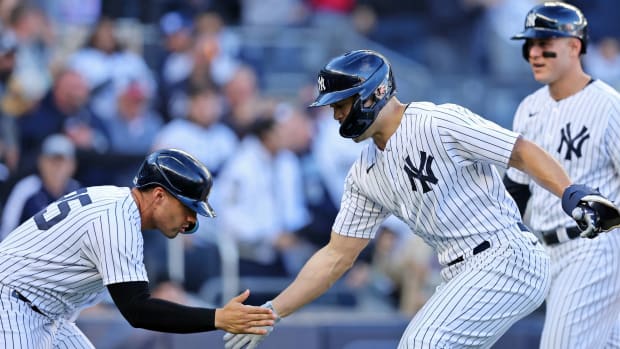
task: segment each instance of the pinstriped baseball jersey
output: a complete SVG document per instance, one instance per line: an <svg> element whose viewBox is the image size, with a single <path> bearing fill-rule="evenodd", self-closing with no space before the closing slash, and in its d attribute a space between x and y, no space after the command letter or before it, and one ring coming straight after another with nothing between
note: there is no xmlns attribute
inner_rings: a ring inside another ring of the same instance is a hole
<svg viewBox="0 0 620 349"><path fill-rule="evenodd" d="M81 188L51 204L45 209L15 229L0 245L0 284L18 291L45 313L53 317L70 318L82 308L96 302L107 284L134 281L148 281L143 261L143 243L139 211L129 189L109 186Z"/></svg>
<svg viewBox="0 0 620 349"><path fill-rule="evenodd" d="M524 99L517 110L514 121L514 129L544 148L561 163L575 183L585 183L589 186L597 188L611 200L617 203L620 197L620 94L604 82L597 79L578 92L557 102L551 97L547 85ZM620 307L620 238L617 230L591 240L579 238L546 247L552 259L551 274L553 285L546 299L546 316L540 344L541 349L619 347L620 322L618 318ZM518 170L510 169L506 173L513 181L528 185L532 194L529 203L531 207L530 227L538 231L552 230L576 225L563 211L559 199L550 195Z"/></svg>
<svg viewBox="0 0 620 349"><path fill-rule="evenodd" d="M620 198L620 136L620 94L607 84L599 80L595 80L579 92L557 102L551 97L547 86L541 88L523 100L516 111L513 129L544 148L558 160L570 175L574 183L586 183L591 187L596 188L617 203ZM548 230L566 226L575 226L574 220L563 212L559 199L531 181L528 176L517 170L512 168L507 171L507 175L515 182L529 185L532 196L530 200L531 210L530 226L536 230Z"/></svg>
<svg viewBox="0 0 620 349"><path fill-rule="evenodd" d="M471 254L472 248L485 240L493 241L502 238L502 234L515 234L508 228L521 220L516 205L505 189L495 166L506 167L518 134L508 131L460 106L451 104L437 105L427 102L416 102L408 105L398 128L388 141L384 150L379 150L373 142L363 151L360 157L353 165L347 177L341 207L333 228L339 234L356 237L373 238L377 227L389 213L393 214L405 222L432 247L438 252L440 262L445 264L461 256Z"/></svg>

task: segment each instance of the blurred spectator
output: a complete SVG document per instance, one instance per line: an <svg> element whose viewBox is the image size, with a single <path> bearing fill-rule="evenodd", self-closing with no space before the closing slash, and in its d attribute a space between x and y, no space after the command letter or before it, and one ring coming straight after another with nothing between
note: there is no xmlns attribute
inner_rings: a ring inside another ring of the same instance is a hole
<svg viewBox="0 0 620 349"><path fill-rule="evenodd" d="M14 186L7 200L2 216L2 224L0 228L0 239L2 239L17 226L43 209L50 203L65 195L79 188L80 184L73 178L76 168L75 148L70 139L61 134L54 134L47 137L43 142L37 164L37 172L22 179Z"/></svg>
<svg viewBox="0 0 620 349"><path fill-rule="evenodd" d="M586 71L593 76L593 78L604 80L620 91L620 43L618 38L610 37L606 37L596 44L592 45L588 48L588 54L583 56L583 62Z"/></svg>
<svg viewBox="0 0 620 349"><path fill-rule="evenodd" d="M170 29L177 28L176 32L167 37L174 39L167 48L170 52L164 64L174 64L174 71L162 71L160 91L163 98L160 106L164 111L167 120L185 117L187 113L187 91L198 86L214 86L221 87L229 81L237 69L240 42L236 35L226 29L220 16L213 12L201 13L196 18L193 36L188 36L190 22L178 13L170 13L162 18L162 29L166 26Z"/></svg>
<svg viewBox="0 0 620 349"><path fill-rule="evenodd" d="M15 171L17 167L19 154L16 132L15 120L11 112L10 108L5 108L8 85L15 65L15 53L17 49L17 41L12 31L0 30L0 183L6 181L11 173Z"/></svg>
<svg viewBox="0 0 620 349"><path fill-rule="evenodd" d="M18 41L18 46L16 54L16 64L14 72L14 77L29 101L39 100L49 88L52 82L52 78L50 70L54 45L54 31L47 18L45 13L38 8L27 2L21 2L12 10L8 29L13 31Z"/></svg>
<svg viewBox="0 0 620 349"><path fill-rule="evenodd" d="M247 65L242 65L237 68L228 82L223 86L223 90L225 99L225 108L223 121L231 127L241 140L247 132L249 127L256 119L258 115L271 113L273 106L270 101L260 97L260 93L257 75L253 68Z"/></svg>
<svg viewBox="0 0 620 349"><path fill-rule="evenodd" d="M101 13L101 4L102 0L80 0L78 5L75 0L55 0L53 1L37 0L36 1L47 14L56 26L91 26L95 24Z"/></svg>
<svg viewBox="0 0 620 349"><path fill-rule="evenodd" d="M229 80L239 64L238 60L241 54L241 39L235 32L228 29L224 22L222 17L216 12L206 12L199 14L196 18L196 34L203 51L209 59L211 67L211 74L213 81L216 85L221 86Z"/></svg>
<svg viewBox="0 0 620 349"><path fill-rule="evenodd" d="M152 97L156 89L156 84L153 74L141 56L124 48L121 42L117 39L115 31L115 22L108 18L101 18L85 45L71 56L68 61L68 67L77 71L85 77L91 90L91 104L95 113L102 118L109 118L114 115L116 103L115 102L122 88L130 82L136 82L140 84L148 96Z"/></svg>
<svg viewBox="0 0 620 349"><path fill-rule="evenodd" d="M103 123L87 106L89 95L88 86L80 74L70 70L64 70L58 73L52 88L34 110L20 117L17 121L19 129L21 157L20 162L20 168L27 171L32 169L43 140L47 135L55 133L64 133L69 136L78 149L92 151L102 152L106 150L108 145L108 140Z"/></svg>
<svg viewBox="0 0 620 349"><path fill-rule="evenodd" d="M130 82L124 87L120 88L116 103L117 106L116 111L112 117L104 120L110 139L110 144L109 151L118 154L146 155L151 149L156 135L163 125L163 121L159 115L152 110L149 106L147 93L142 86L142 85L136 82Z"/></svg>
<svg viewBox="0 0 620 349"><path fill-rule="evenodd" d="M319 248L329 241L331 230L331 225L336 216L337 210L329 195L318 167L317 158L314 153L312 145L316 131L314 122L308 113L306 108L301 108L295 105L287 103L281 103L276 108L275 114L282 127L282 143L298 157L301 167L302 181L304 189L305 203L309 213L310 220L304 227L296 231L296 235L302 239L312 244L314 248Z"/></svg>
<svg viewBox="0 0 620 349"><path fill-rule="evenodd" d="M261 1L247 0L240 0L241 6L241 24L249 26L285 26L299 24L304 22L307 16L307 10L304 1L300 0L265 0Z"/></svg>
<svg viewBox="0 0 620 349"><path fill-rule="evenodd" d="M184 116L184 98L185 82L191 74L193 67L193 49L194 45L193 28L191 20L178 12L171 12L164 15L160 20L159 25L164 41L164 57L158 70L159 82L158 91L160 99L158 108L166 120L170 120L175 118ZM181 98L181 105L175 108L175 103Z"/></svg>
<svg viewBox="0 0 620 349"><path fill-rule="evenodd" d="M208 167L215 178L226 160L232 157L237 148L238 140L233 131L226 125L221 122L222 112L222 98L213 88L205 87L195 87L190 90L188 114L186 118L179 118L171 121L162 128L156 137L154 144L154 149L173 148L189 151Z"/></svg>
<svg viewBox="0 0 620 349"><path fill-rule="evenodd" d="M242 140L238 152L226 163L214 185L213 197L218 207L218 232L234 237L239 250L241 276L292 276L302 264L296 264L300 258L303 262L310 254L302 252L305 248L297 239L293 233L308 222L308 214L305 207L299 162L295 155L283 147L281 126L272 117L261 117L252 124L251 133Z"/></svg>
<svg viewBox="0 0 620 349"><path fill-rule="evenodd" d="M112 156L129 156L123 163L117 162L113 170L108 170L109 176L106 180L106 184L130 185L135 173L135 168L141 160L151 149L156 136L163 125L163 120L157 113L150 108L147 95L142 86L135 82L131 82L120 88L116 103L117 107L114 116L103 120L110 139L108 154ZM131 156L135 157L132 162Z"/></svg>

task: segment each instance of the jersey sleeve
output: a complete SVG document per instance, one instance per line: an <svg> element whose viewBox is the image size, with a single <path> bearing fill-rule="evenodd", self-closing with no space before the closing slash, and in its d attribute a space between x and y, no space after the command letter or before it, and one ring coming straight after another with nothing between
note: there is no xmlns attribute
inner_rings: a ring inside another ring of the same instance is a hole
<svg viewBox="0 0 620 349"><path fill-rule="evenodd" d="M523 122L526 111L525 104L528 99L521 102L515 113L513 121L513 131L519 134L524 134L524 127ZM506 176L516 183L526 185L530 185L530 177L525 173L515 168L511 167L506 170Z"/></svg>
<svg viewBox="0 0 620 349"><path fill-rule="evenodd" d="M453 162L460 166L465 166L477 162L486 162L503 167L507 167L514 145L519 135L477 115L463 107L452 105L447 105L440 116L434 119L444 148Z"/></svg>
<svg viewBox="0 0 620 349"><path fill-rule="evenodd" d="M95 266L101 275L104 285L116 283L136 281L149 281L143 261L143 240L140 228L140 221L137 209L130 196L123 202L119 202L97 221L93 222L93 227L85 238L83 250L87 257Z"/></svg>
<svg viewBox="0 0 620 349"><path fill-rule="evenodd" d="M363 193L356 182L355 169L355 164L349 172L345 180L344 193L341 202L341 206L336 218L332 230L338 234L352 237L365 238L369 239L374 238L376 232L381 223L384 221L388 214L387 210L372 200Z"/></svg>

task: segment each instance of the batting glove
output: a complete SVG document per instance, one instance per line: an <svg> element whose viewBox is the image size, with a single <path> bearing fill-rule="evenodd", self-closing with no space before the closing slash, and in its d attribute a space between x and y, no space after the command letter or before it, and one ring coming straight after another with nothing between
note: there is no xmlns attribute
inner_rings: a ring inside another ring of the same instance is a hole
<svg viewBox="0 0 620 349"><path fill-rule="evenodd" d="M620 210L612 202L607 199L597 190L588 187L584 185L571 185L564 192L562 198L562 207L567 214L571 215L582 232L581 237L595 238L599 233L608 231L615 228L620 227Z"/></svg>
<svg viewBox="0 0 620 349"><path fill-rule="evenodd" d="M268 326L262 327L267 330L267 333L263 335L247 334L238 334L226 333L223 337L225 344L225 349L240 349L247 345L246 349L254 349L273 331L274 327L280 320L280 318L273 306L270 300L261 306L272 310L272 311L276 316L275 322L273 326Z"/></svg>
<svg viewBox="0 0 620 349"><path fill-rule="evenodd" d="M600 221L598 214L591 208L587 206L577 206L572 212L572 218L576 221L578 226L581 231L580 236L583 238L588 238L592 239L596 237L601 232Z"/></svg>

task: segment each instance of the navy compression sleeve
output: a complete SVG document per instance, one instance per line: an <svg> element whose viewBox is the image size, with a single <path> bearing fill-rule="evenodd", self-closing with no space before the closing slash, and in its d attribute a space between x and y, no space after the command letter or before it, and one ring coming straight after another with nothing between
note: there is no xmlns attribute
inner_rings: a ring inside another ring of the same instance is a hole
<svg viewBox="0 0 620 349"><path fill-rule="evenodd" d="M191 307L151 297L149 291L147 282L126 282L106 285L114 302L124 317L133 327L146 329L155 331L175 333L194 333L215 330L215 309Z"/></svg>

